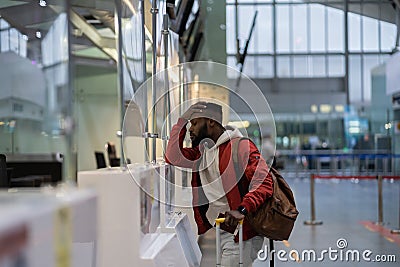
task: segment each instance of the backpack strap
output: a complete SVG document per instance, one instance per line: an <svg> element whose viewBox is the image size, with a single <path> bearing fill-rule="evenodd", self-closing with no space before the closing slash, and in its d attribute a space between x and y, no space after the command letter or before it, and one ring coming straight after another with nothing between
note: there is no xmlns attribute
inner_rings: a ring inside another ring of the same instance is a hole
<svg viewBox="0 0 400 267"><path fill-rule="evenodd" d="M236 138L231 141L231 151L236 178L239 191L242 199L248 190L245 190L242 185L241 180L245 174L241 169L238 162L238 149L240 141L244 140L248 140L251 141L251 139L247 137L243 137L239 138ZM242 173L242 174L239 178L239 174Z"/></svg>

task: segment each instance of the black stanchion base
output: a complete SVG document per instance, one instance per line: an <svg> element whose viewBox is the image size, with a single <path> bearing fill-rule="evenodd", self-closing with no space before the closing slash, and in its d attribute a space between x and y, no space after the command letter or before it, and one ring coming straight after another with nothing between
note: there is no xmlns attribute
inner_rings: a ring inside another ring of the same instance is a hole
<svg viewBox="0 0 400 267"><path fill-rule="evenodd" d="M400 234L400 229L393 229L392 231L391 229L391 234Z"/></svg>
<svg viewBox="0 0 400 267"><path fill-rule="evenodd" d="M374 222L375 226L376 225L382 226L386 224L383 222Z"/></svg>
<svg viewBox="0 0 400 267"><path fill-rule="evenodd" d="M315 221L304 221L304 225L321 225L324 223L321 221L317 221L313 220Z"/></svg>

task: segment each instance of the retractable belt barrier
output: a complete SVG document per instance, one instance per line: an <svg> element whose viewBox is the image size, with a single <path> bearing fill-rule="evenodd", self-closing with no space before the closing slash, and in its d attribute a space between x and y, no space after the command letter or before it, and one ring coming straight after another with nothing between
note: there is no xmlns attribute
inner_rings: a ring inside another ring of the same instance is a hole
<svg viewBox="0 0 400 267"><path fill-rule="evenodd" d="M377 224L382 225L383 223L383 202L382 183L383 179L387 179L400 180L400 176L388 175L362 175L358 176L354 175L346 175L342 176L336 175L328 175L310 174L310 203L311 219L304 222L305 225L320 225L324 222L317 220L316 221L315 202L315 179L353 179L372 180L376 179L378 182L378 219ZM400 202L399 204L399 225L398 229L393 229L390 233L396 234L400 234ZM400 201L400 192L399 194L399 203Z"/></svg>
<svg viewBox="0 0 400 267"><path fill-rule="evenodd" d="M381 150L375 151L364 151L366 150L344 152L341 150L303 150L299 151L280 151L281 155L297 161L295 162L302 164L296 164L296 175L300 166L314 171L318 175L322 170L325 174L328 169L331 175L369 175L379 173L383 175L390 174L400 163L400 154L394 154Z"/></svg>

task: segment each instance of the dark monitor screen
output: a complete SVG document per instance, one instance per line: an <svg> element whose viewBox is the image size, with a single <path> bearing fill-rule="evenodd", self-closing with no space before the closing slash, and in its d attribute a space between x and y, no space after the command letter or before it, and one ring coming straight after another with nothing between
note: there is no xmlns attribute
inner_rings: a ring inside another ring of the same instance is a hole
<svg viewBox="0 0 400 267"><path fill-rule="evenodd" d="M39 186L43 183L50 183L55 184L62 181L63 171L63 164L62 155L57 156L56 154L30 154L32 155L24 154L18 155L7 156L7 168L11 175L9 178L9 186L16 187L33 185L29 182L35 182L33 186Z"/></svg>
<svg viewBox="0 0 400 267"><path fill-rule="evenodd" d="M0 188L7 188L8 186L7 168L6 161L6 156L4 154L0 154Z"/></svg>
<svg viewBox="0 0 400 267"><path fill-rule="evenodd" d="M100 152L96 151L95 154L96 161L97 167L98 169L102 168L106 168L106 164L105 157L103 152Z"/></svg>

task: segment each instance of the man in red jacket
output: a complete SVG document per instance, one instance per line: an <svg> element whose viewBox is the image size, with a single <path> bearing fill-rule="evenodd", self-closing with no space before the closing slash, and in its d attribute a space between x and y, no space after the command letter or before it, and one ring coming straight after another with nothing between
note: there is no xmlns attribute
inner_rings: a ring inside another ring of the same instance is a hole
<svg viewBox="0 0 400 267"><path fill-rule="evenodd" d="M203 234L214 226L214 221L221 213L225 215L227 228L235 228L240 219L244 219L246 214L253 212L268 198L272 196L273 188L272 178L269 174L269 168L255 145L249 140L241 140L238 147L238 162L244 174L239 187L231 154L231 142L237 142L242 135L239 130L231 127L223 128L222 123L222 106L213 103L199 102L189 108L172 128L166 152L166 161L173 165L193 169L191 183L193 191L193 205L195 220L198 227L198 234ZM257 235L245 218L243 226L244 254L244 266L251 266L263 244L263 238ZM239 247L237 243L238 237L229 232L221 231L222 266L237 266L239 261ZM190 120L191 125L189 130L192 148L184 148L183 143L186 132L186 126ZM245 189L243 199L238 188Z"/></svg>

